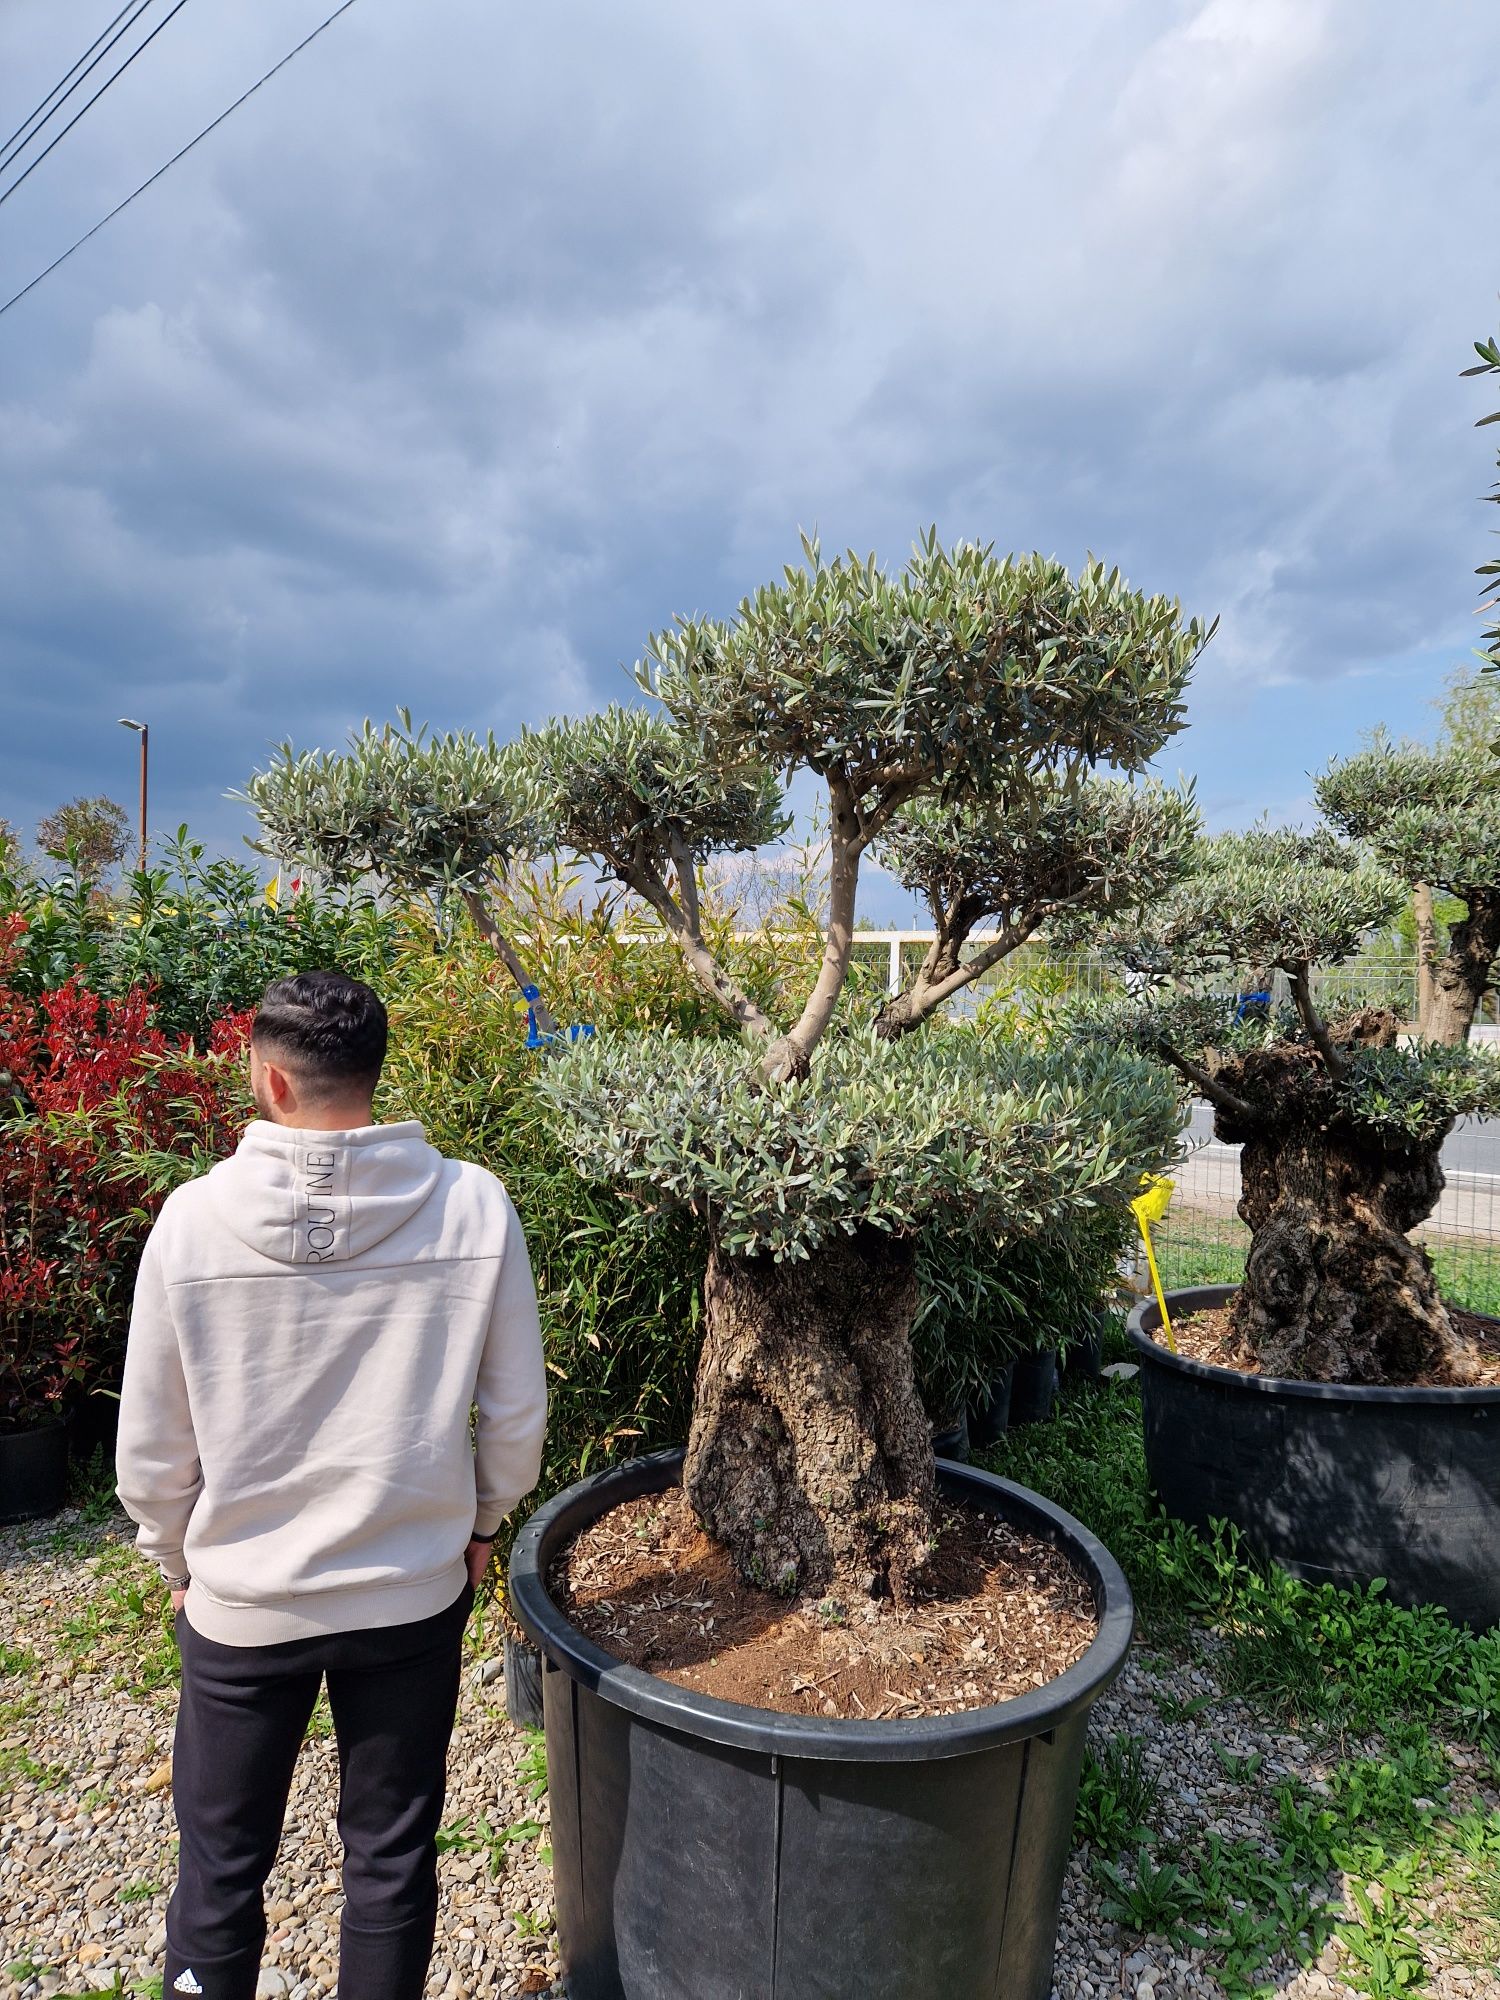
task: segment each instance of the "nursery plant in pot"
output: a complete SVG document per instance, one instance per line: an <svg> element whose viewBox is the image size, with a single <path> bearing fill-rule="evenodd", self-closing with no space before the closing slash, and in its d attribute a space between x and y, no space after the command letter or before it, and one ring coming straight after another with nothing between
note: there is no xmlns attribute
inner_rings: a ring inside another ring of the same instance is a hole
<svg viewBox="0 0 1500 2000"><path fill-rule="evenodd" d="M1403 886L1334 834L1257 831L1203 842L1193 873L1143 918L1131 941L1135 963L1160 981L1141 1007L1122 1017L1129 1041L1158 1055L1213 1107L1217 1137L1240 1148L1243 1218L1252 1234L1241 1285L1168 1297L1178 1351L1164 1343L1155 1305L1138 1309L1130 1331L1142 1365L1148 1465L1168 1509L1201 1526L1218 1517L1237 1523L1252 1546L1306 1577L1366 1582L1381 1576L1400 1602L1441 1602L1459 1617L1484 1626L1500 1618L1500 1577L1494 1562L1500 1499L1500 1327L1447 1305L1414 1230L1432 1213L1444 1184L1439 1151L1456 1117L1500 1106L1500 1067L1482 1050L1402 1043L1395 1013L1371 1006L1326 1019L1313 998L1313 969L1345 960L1405 902ZM1221 996L1246 964L1284 974L1289 1002L1257 1019Z"/></svg>
<svg viewBox="0 0 1500 2000"><path fill-rule="evenodd" d="M708 1222L705 1334L687 1448L588 1479L540 1509L515 1544L511 1607L542 1647L560 1939L576 2000L702 2000L711 1995L1044 1996L1088 1705L1122 1663L1132 1616L1119 1570L1076 1522L1008 1483L935 1461L911 1358L922 1246L945 1234L1028 1235L1127 1195L1173 1142L1180 1111L1174 1083L1135 1053L1045 1044L948 1025L890 1038L838 1009L850 967L860 860L903 808L1064 787L1093 761L1137 768L1181 721L1180 695L1204 632L1096 565L1072 578L1057 563L926 541L903 572L818 555L744 602L732 623L688 622L654 640L639 678L666 713L616 710L528 735L514 757L529 813L564 847L591 858L652 909L743 1039L611 1038L567 1052L542 1080L561 1135L584 1171L631 1193L650 1214L689 1204ZM827 942L810 991L769 1009L747 995L708 946L699 919L697 869L711 854L754 849L781 816L782 780L800 770L824 781L830 810ZM1039 1591L1017 1583L1022 1549Z"/></svg>

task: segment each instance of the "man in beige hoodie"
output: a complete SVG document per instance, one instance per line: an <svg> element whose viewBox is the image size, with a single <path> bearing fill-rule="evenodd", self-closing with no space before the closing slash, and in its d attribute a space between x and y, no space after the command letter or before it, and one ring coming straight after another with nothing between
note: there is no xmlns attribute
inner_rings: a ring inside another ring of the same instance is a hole
<svg viewBox="0 0 1500 2000"><path fill-rule="evenodd" d="M339 1988L346 2000L419 2000L431 1954L437 1904L436 1853L465 1622L498 1525L538 1479L547 1400L535 1293L522 1229L503 1186L483 1168L441 1157L416 1123L372 1124L372 1097L386 1050L386 1009L369 987L334 972L284 978L268 989L253 1027L250 1070L258 1112L233 1157L171 1195L148 1239L138 1280L121 1397L117 1468L120 1496L172 1590L183 1673L173 1756L173 1793L180 1834L179 1878L168 1911L164 1999L254 2000L265 1930L262 1888L278 1847L296 1754L325 1674L338 1744L344 1891Z"/></svg>

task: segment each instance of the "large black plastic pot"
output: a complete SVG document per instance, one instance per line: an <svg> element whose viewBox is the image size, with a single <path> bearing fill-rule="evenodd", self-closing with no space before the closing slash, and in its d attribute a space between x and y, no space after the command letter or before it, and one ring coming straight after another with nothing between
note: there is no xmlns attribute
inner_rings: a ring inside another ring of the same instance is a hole
<svg viewBox="0 0 1500 2000"><path fill-rule="evenodd" d="M1439 1603L1458 1621L1481 1629L1500 1622L1500 1388L1349 1386L1253 1376L1175 1355L1155 1339L1161 1319L1154 1301L1136 1309L1126 1328L1140 1365L1147 1466L1152 1483L1169 1513L1202 1529L1217 1517L1238 1526L1251 1549L1308 1581L1365 1584L1384 1577L1389 1597L1400 1605ZM1222 1306L1236 1288L1217 1285L1167 1294L1172 1318Z"/></svg>
<svg viewBox="0 0 1500 2000"><path fill-rule="evenodd" d="M1066 1549L1090 1580L1101 1627L1077 1665L1035 1693L951 1717L866 1723L786 1715L711 1699L624 1664L583 1637L556 1609L545 1584L553 1559L573 1534L618 1504L678 1483L682 1454L662 1453L582 1481L537 1511L513 1546L509 1608L541 1648L558 1930L572 2000L1036 2000L1049 1994L1058 1910L1090 1706L1123 1665L1134 1623L1130 1594L1116 1563L1079 1523L1035 1494L970 1467L938 1466L945 1494L1008 1519Z"/></svg>
<svg viewBox="0 0 1500 2000"><path fill-rule="evenodd" d="M67 1494L68 1456L66 1427L59 1421L23 1431L0 1434L0 1524L14 1523L54 1514L65 1505Z"/></svg>

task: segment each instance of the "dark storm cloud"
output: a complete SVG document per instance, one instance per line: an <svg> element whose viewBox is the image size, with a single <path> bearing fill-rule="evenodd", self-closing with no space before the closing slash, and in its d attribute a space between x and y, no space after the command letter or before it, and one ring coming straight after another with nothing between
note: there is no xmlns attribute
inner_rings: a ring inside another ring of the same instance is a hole
<svg viewBox="0 0 1500 2000"><path fill-rule="evenodd" d="M1489 8L1348 0L1074 5L907 4L574 5L525 13L458 0L367 0L0 326L0 664L8 700L1 811L28 825L65 790L130 787L119 713L149 713L158 745L158 816L233 840L240 822L219 799L281 735L314 744L404 701L435 722L501 729L624 692L617 668L673 610L722 610L794 552L798 525L898 558L921 524L1078 558L1089 547L1224 623L1194 692L1195 727L1164 760L1201 770L1212 810L1297 810L1309 767L1381 717L1418 725L1439 664L1467 647L1486 458L1457 369L1494 314L1492 137L1500 125L1500 26ZM306 0L268 0L252 12L182 17L1 214L0 281L27 277L322 17ZM9 10L0 23L0 80L18 117L99 26L79 7Z"/></svg>

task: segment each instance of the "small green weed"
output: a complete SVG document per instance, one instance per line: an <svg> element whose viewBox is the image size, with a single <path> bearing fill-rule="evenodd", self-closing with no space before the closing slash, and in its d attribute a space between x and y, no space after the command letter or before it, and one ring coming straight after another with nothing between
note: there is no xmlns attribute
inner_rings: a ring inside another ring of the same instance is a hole
<svg viewBox="0 0 1500 2000"><path fill-rule="evenodd" d="M35 1672L39 1663L35 1654L20 1648L5 1646L0 1648L0 1678L23 1678Z"/></svg>
<svg viewBox="0 0 1500 2000"><path fill-rule="evenodd" d="M545 1796L547 1789L547 1769L545 1736L543 1731L528 1729L524 1732L528 1743L517 1767L519 1780L527 1798L535 1803Z"/></svg>
<svg viewBox="0 0 1500 2000"><path fill-rule="evenodd" d="M1251 1783L1258 1773L1264 1761L1264 1753L1257 1751L1240 1755L1232 1752L1222 1745L1215 1745L1215 1754L1227 1777L1234 1783L1245 1785Z"/></svg>
<svg viewBox="0 0 1500 2000"><path fill-rule="evenodd" d="M127 1884L120 1889L117 1898L118 1902L127 1906L148 1901L162 1893L163 1885L159 1882L151 1880L143 1880Z"/></svg>
<svg viewBox="0 0 1500 2000"><path fill-rule="evenodd" d="M1402 1916L1402 1902L1415 1886L1407 1870L1392 1870L1379 1879L1379 1900L1364 1884L1350 1883L1348 1893L1356 1911L1352 1920L1335 1924L1335 1933L1350 1963L1344 1968L1346 1980L1355 1990L1382 2000L1411 1991L1421 1983L1426 1969L1420 1946Z"/></svg>
<svg viewBox="0 0 1500 2000"><path fill-rule="evenodd" d="M1144 1844L1137 1848L1130 1866L1100 1858L1094 1864L1094 1874L1106 1891L1100 1905L1103 1915L1145 1936L1158 1935L1176 1946L1190 1939L1189 1920L1196 1914L1197 1900L1192 1882L1175 1861L1156 1862Z"/></svg>
<svg viewBox="0 0 1500 2000"><path fill-rule="evenodd" d="M1146 1771L1143 1754L1144 1738L1122 1731L1095 1748L1091 1742L1086 1748L1075 1819L1075 1835L1101 1856L1114 1858L1131 1846L1147 1842L1151 1837L1151 1819L1160 1796L1160 1781Z"/></svg>

